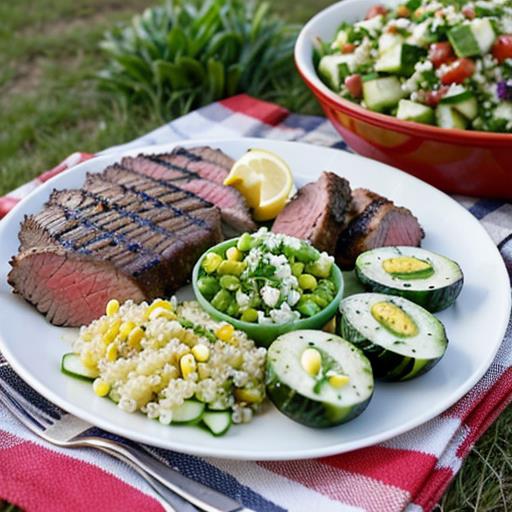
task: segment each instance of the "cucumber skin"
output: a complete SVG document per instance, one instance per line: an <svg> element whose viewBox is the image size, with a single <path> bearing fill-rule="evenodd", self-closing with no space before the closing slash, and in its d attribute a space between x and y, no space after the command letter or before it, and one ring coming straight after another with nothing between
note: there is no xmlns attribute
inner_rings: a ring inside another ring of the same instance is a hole
<svg viewBox="0 0 512 512"><path fill-rule="evenodd" d="M270 364L267 364L266 379L267 391L267 395L280 412L281 412L293 420L306 426L314 428L327 428L343 424L353 419L362 413L368 405L373 395L373 391L367 400L351 407L335 407L330 404L308 398L298 393L287 385L282 383Z"/></svg>
<svg viewBox="0 0 512 512"><path fill-rule="evenodd" d="M66 375L72 377L76 379L81 380L88 382L90 382L94 381L96 377L91 377L84 375L83 375L69 371L65 368L65 361L68 356L74 356L78 354L72 353L65 353L61 359L61 372Z"/></svg>
<svg viewBox="0 0 512 512"><path fill-rule="evenodd" d="M365 288L369 291L377 293L381 293L403 297L421 306L432 313L441 311L451 306L456 300L462 289L464 281L463 277L451 285L433 290L422 290L422 291L389 287L370 279L362 272L360 268L356 265L355 270L358 278Z"/></svg>
<svg viewBox="0 0 512 512"><path fill-rule="evenodd" d="M383 348L373 343L360 334L360 332L342 315L340 315L339 328L339 335L352 343L357 347L362 350L371 363L374 375L378 379L392 382L409 380L417 377L427 372L437 364L442 357L431 359L417 359L410 357L397 354Z"/></svg>

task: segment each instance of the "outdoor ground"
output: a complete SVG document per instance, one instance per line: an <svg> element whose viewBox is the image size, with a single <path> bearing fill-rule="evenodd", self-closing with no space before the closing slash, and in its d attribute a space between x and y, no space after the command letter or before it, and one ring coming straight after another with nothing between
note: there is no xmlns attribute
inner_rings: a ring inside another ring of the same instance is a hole
<svg viewBox="0 0 512 512"><path fill-rule="evenodd" d="M160 122L136 111L123 111L113 105L94 88L93 74L102 67L102 56L97 47L103 32L117 22L126 20L154 2L138 0L17 0L13 2L0 2L0 196L51 167L76 150L91 152L129 140L158 126ZM512 508L512 409L509 408L476 446L438 507L438 511L505 511ZM291 21L304 22L315 12L331 2L324 0L273 0L272 8ZM14 506L0 503L0 512L17 510ZM313 100L309 109L316 108Z"/></svg>

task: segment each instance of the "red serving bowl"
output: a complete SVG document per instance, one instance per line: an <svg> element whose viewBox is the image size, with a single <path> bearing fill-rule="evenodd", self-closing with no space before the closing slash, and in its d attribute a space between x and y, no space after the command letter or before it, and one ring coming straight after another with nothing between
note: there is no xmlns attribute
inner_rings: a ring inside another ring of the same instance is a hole
<svg viewBox="0 0 512 512"><path fill-rule="evenodd" d="M441 128L433 126L400 120L394 117L370 111L342 98L326 86L319 78L313 65L313 40L318 37L328 42L335 36L337 28L342 21L353 22L363 19L369 8L377 3L394 4L392 1L378 2L374 0L344 0L321 11L306 24L299 35L295 48L295 61L299 72L320 103L327 116L350 147L358 153L399 168L422 179L447 192L474 196L512 199L512 134L504 134Z"/></svg>

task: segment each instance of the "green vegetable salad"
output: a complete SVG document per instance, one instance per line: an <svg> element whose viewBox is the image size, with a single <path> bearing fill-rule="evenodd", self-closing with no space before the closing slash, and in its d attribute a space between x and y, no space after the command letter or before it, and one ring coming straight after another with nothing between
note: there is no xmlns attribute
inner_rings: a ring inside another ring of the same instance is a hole
<svg viewBox="0 0 512 512"><path fill-rule="evenodd" d="M394 8L378 5L373 6L366 15L366 19L352 24L343 21L332 43L318 42L316 59L318 74L328 86L345 98L358 103L369 110L390 114L402 120L436 125L441 127L499 132L512 132L512 0L449 1L445 0L409 0Z"/></svg>
<svg viewBox="0 0 512 512"><path fill-rule="evenodd" d="M325 252L321 253L307 242L289 236L269 232L266 228L262 228L255 234L244 233L234 245L221 254L212 251L206 254L201 264L201 270L197 285L200 292L217 310L243 321L262 324L279 324L313 316L330 304L335 297L337 290L331 276L334 259Z"/></svg>

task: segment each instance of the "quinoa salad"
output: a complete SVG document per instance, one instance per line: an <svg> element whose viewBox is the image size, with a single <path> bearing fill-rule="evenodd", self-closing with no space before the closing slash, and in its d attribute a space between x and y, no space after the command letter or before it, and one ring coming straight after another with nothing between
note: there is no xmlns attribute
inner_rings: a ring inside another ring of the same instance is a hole
<svg viewBox="0 0 512 512"><path fill-rule="evenodd" d="M202 261L197 287L200 292L211 304L215 309L232 317L246 322L262 324L282 324L313 316L329 305L335 297L337 290L331 276L334 261L333 257L324 252L320 252L307 242L290 236L269 232L267 228L263 228L253 234L244 233L234 245L221 254L214 250L207 253Z"/></svg>
<svg viewBox="0 0 512 512"><path fill-rule="evenodd" d="M334 91L344 98L353 101L370 110L389 114L403 120L435 125L439 127L512 133L512 0L443 1L409 0L394 7L375 5L368 12L365 19L354 23L342 22L332 42L317 41L315 59L320 78Z"/></svg>
<svg viewBox="0 0 512 512"><path fill-rule="evenodd" d="M80 358L78 362L85 370L97 395L111 398L123 411L131 413L139 411L163 424L197 422L210 411L221 411L225 418L229 416L228 424L249 422L265 397L264 379L266 350L255 346L245 333L235 330L230 324L215 321L194 302L188 302L178 305L175 300L169 301L159 299L150 304L128 301L121 306L116 300L109 301L105 315L82 328L73 348L75 352L67 356ZM65 356L62 369L75 376L71 359L67 368Z"/></svg>

